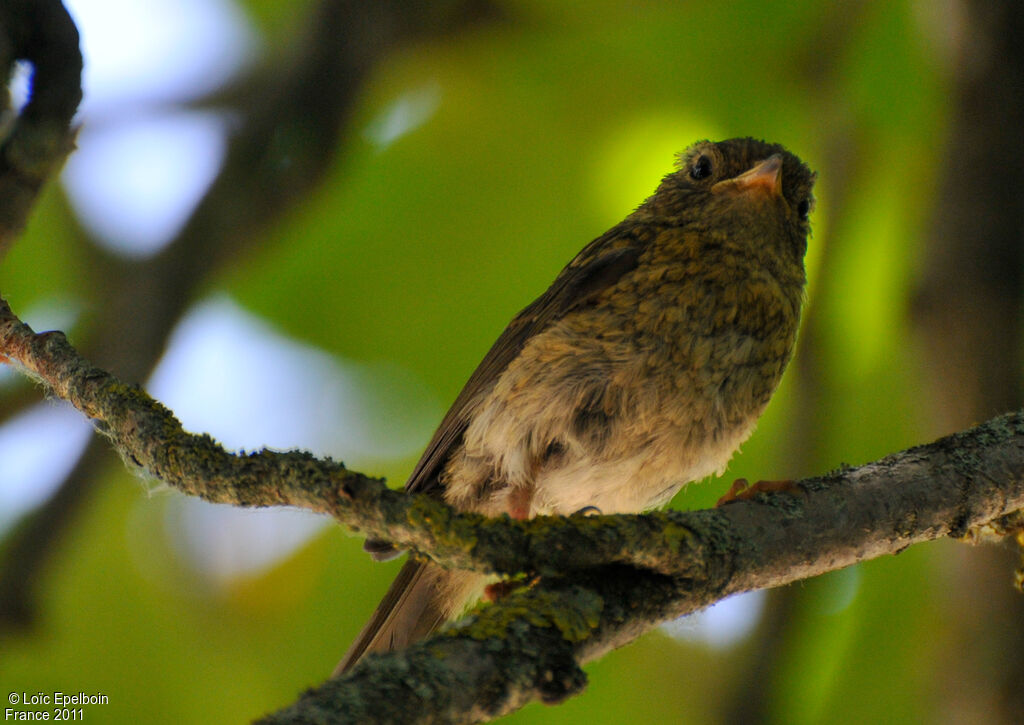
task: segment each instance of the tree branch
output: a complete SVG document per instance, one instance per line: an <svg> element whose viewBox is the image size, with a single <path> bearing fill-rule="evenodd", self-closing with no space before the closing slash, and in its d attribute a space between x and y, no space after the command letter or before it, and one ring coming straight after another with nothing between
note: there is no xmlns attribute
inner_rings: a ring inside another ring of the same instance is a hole
<svg viewBox="0 0 1024 725"><path fill-rule="evenodd" d="M33 92L29 101L19 114L9 134L0 147L0 248L0 256L24 227L29 213L41 187L63 163L73 148L75 132L69 125L81 98L80 80L82 63L77 29L59 0L36 2L29 0L6 0L0 7L0 65L6 77L14 60L28 60L33 66Z"/></svg>
<svg viewBox="0 0 1024 725"><path fill-rule="evenodd" d="M167 336L204 283L229 261L267 241L263 231L293 209L328 173L338 153L338 139L348 124L366 78L397 48L499 19L501 11L489 0L454 0L425 4L323 0L315 3L288 51L254 71L231 106L240 121L240 130L232 137L222 171L177 238L159 254L143 259L125 259L84 244L82 269L90 272L94 334L86 343L94 358L104 367L132 380L144 380L167 345ZM82 92L76 87L82 59L67 59L77 48L77 37L59 2L52 0L4 0L0 2L0 66L5 68L14 60L13 37L29 50L17 53L38 61L30 101L18 123L24 125L33 118L69 118ZM25 516L6 539L0 557L0 625L27 626L36 610L31 596L51 551L98 480L94 472L103 466L105 449L90 441L87 452L49 500ZM5 145L19 164L0 168L0 253L23 225L36 190L48 173L55 173L63 157L51 159L52 144L28 145L24 140L36 137L18 130ZM44 49L31 37L61 39L68 47ZM65 128L66 152L71 150L72 133Z"/></svg>
<svg viewBox="0 0 1024 725"><path fill-rule="evenodd" d="M170 412L135 386L128 386L82 359L60 333L35 334L0 301L0 351L92 419L127 461L182 491L213 501L247 506L294 505L328 513L344 524L413 548L444 565L498 573L539 575L537 582L481 610L443 634L403 652L371 658L346 677L329 681L265 722L371 722L414 713L424 721L460 721L503 714L535 698L553 702L579 691L586 682L579 665L631 640L664 621L701 608L734 593L789 583L947 535L959 537L1024 507L1024 411L1008 414L966 431L864 465L799 482L797 492L764 496L707 511L588 517L540 517L522 522L457 513L437 500L389 490L379 481L302 452L229 454L208 436L187 434Z"/></svg>
<svg viewBox="0 0 1024 725"><path fill-rule="evenodd" d="M229 454L207 435L187 434L172 413L136 386L125 384L83 359L59 332L36 334L0 298L0 351L95 422L126 461L183 492L214 502L248 506L291 505L329 514L349 527L424 553L446 566L507 574L530 572L545 575L608 564L627 564L674 577L715 582L728 570L730 583L714 584L726 594L775 585L815 575L946 535L962 537L967 531L1024 507L1024 412L1011 413L965 431L866 465L799 482L799 492L763 498L765 506L742 502L710 511L586 517L539 517L519 522L457 512L430 496L411 496L386 488L381 480L348 470L340 463L298 451Z"/></svg>
<svg viewBox="0 0 1024 725"><path fill-rule="evenodd" d="M926 446L916 447L868 465L800 482L801 495L778 494L713 510L606 519L659 519L665 528L684 527L699 543L680 558L698 553L708 566L696 576L665 576L650 570L613 565L573 571L569 575L546 577L491 606L481 608L440 635L400 652L370 656L350 673L305 693L297 703L259 722L268 723L471 722L503 715L534 699L552 703L581 691L586 681L580 666L631 640L663 622L700 609L733 593L787 583L884 554L897 554L910 544L947 535L962 536L969 527L983 527L1005 535L1022 523L1012 513L993 526L985 523L1024 504L1024 412L1015 412Z"/></svg>

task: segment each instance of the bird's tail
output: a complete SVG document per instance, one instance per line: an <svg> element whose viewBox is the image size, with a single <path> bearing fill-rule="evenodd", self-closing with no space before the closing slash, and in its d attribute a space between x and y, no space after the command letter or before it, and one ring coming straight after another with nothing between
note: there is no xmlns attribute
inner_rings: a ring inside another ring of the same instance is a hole
<svg viewBox="0 0 1024 725"><path fill-rule="evenodd" d="M406 562L368 622L335 669L334 675L342 674L350 669L367 654L373 652L385 652L403 648L429 635L448 619L459 613L467 601L482 588L488 578L469 573L448 571L434 564L411 559Z"/></svg>

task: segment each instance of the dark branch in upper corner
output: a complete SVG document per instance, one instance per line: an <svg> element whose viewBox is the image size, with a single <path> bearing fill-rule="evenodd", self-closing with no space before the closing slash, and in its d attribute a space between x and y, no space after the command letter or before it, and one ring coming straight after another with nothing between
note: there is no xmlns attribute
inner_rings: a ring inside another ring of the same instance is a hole
<svg viewBox="0 0 1024 725"><path fill-rule="evenodd" d="M83 61L79 48L79 35L74 23L59 0L5 0L0 6L0 69L8 77L14 60L25 60L33 64L32 93L0 146L0 198L4 202L0 207L0 256L24 227L33 204L42 186L62 164L73 148L75 132L69 125L82 96L80 81Z"/></svg>
<svg viewBox="0 0 1024 725"><path fill-rule="evenodd" d="M89 269L95 295L93 333L85 343L106 369L117 370L125 379L143 380L167 343L167 334L204 284L224 264L257 247L269 238L262 232L301 202L332 167L366 78L396 50L418 41L505 19L493 0L443 0L435 3L365 2L351 0L318 0L305 9L309 14L280 55L237 80L227 100L239 123L218 178L179 235L161 254L131 261L86 244L84 269ZM79 505L99 481L96 471L104 467L106 448L94 440L53 496L40 507L27 513L5 539L0 561L0 630L11 624L19 628L29 625L38 611L33 597L65 527L73 522ZM37 115L71 118L81 60L63 57L59 49L40 55L35 68L33 104L26 109L25 120ZM56 174L62 157L17 165L18 171L0 179L0 256L18 232L47 173ZM46 28L60 25L73 32L56 0L0 0L0 68L14 63L14 41L5 34L55 35ZM9 394L4 398L6 410L21 409ZM76 39L68 33L67 53L75 52ZM68 105L60 114L61 88ZM25 159L24 151L11 154L11 159ZM205 99L220 107L223 98ZM65 152L74 140L67 132ZM10 143L11 149L25 147L23 142ZM26 174L20 167L31 167L35 174Z"/></svg>

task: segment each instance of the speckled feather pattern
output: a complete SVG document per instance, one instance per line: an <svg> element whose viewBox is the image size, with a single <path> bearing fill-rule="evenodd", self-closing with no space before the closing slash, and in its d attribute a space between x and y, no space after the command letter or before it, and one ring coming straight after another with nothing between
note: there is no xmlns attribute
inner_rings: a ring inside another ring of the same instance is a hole
<svg viewBox="0 0 1024 725"><path fill-rule="evenodd" d="M734 451L749 436L780 379L795 343L804 284L802 258L782 259L762 242L764 210L748 209L749 200L741 199L722 209L716 228L693 230L638 220L622 224L616 243L642 247L637 267L604 291L587 307L573 312L530 339L493 385L475 400L462 443L452 455L442 477L446 500L459 507L494 514L512 511L510 501L527 500L530 508L519 514L569 514L591 505L605 513L636 512L664 504L686 483L723 471ZM746 223L751 211L763 213L759 224ZM584 250L579 266L596 251ZM643 206L634 216L645 217Z"/></svg>

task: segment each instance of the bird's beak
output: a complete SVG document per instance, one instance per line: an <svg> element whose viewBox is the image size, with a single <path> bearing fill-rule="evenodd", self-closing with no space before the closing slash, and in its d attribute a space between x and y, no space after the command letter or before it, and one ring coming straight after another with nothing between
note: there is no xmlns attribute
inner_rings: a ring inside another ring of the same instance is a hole
<svg viewBox="0 0 1024 725"><path fill-rule="evenodd" d="M736 192L750 192L761 190L773 196L780 197L782 193L781 182L782 156L778 154L773 154L742 174L732 179L720 182L712 187L712 191L723 191L728 188Z"/></svg>

